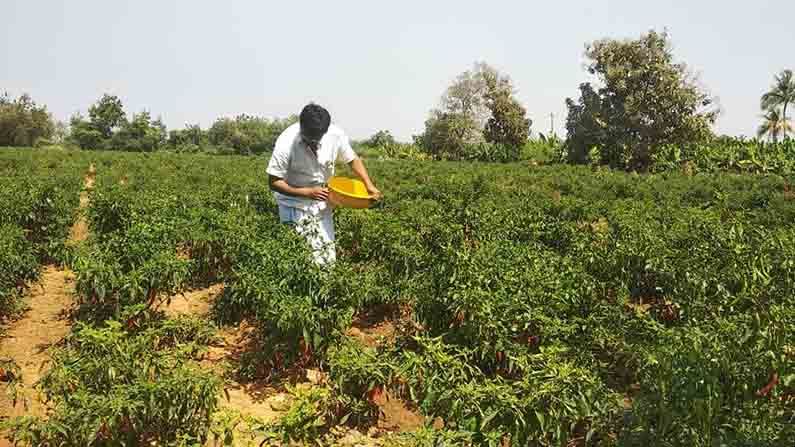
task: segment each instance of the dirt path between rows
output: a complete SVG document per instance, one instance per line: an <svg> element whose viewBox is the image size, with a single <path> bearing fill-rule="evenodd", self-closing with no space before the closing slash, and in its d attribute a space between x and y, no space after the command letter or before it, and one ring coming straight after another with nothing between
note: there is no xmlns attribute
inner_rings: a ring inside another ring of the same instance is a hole
<svg viewBox="0 0 795 447"><path fill-rule="evenodd" d="M96 172L94 164L91 164L87 173L84 179L84 187L80 194L80 199L79 206L81 211L86 209L89 204L89 193L94 187ZM75 243L83 241L88 237L88 223L84 216L81 214L71 228L70 237L70 242Z"/></svg>
<svg viewBox="0 0 795 447"><path fill-rule="evenodd" d="M225 378L223 390L219 396L219 411L227 411L245 418L252 417L263 422L275 421L285 410L279 404L285 402L286 394L267 384L255 382L242 383L226 374L227 365L239 364L241 355L249 348L252 341L253 328L244 321L235 326L225 327L218 330L218 341L209 347L201 362L202 366ZM195 317L210 320L212 303L223 293L223 284L217 284L207 288L190 291L170 297L162 309L169 318L184 316ZM259 445L261 440L247 433L244 423L235 430L233 446ZM206 447L217 445L210 435Z"/></svg>
<svg viewBox="0 0 795 447"><path fill-rule="evenodd" d="M62 341L69 332L71 324L68 314L74 292L74 275L70 270L51 265L44 266L39 282L32 285L26 297L28 308L21 318L11 323L0 341L0 358L12 359L21 369L22 398L15 404L5 392L4 387L0 387L0 416L44 415L47 410L43 397L33 389L33 385L40 379L49 359L48 349ZM81 215L71 229L69 243L76 243L86 239L88 232L88 225ZM83 210L88 204L88 191L94 186L95 170L93 163L84 179L84 187L80 196L80 206ZM7 441L0 439L0 447L10 445Z"/></svg>
<svg viewBox="0 0 795 447"><path fill-rule="evenodd" d="M220 408L238 412L242 415L255 417L266 422L275 419L280 413L274 410L266 399L277 391L261 384L239 382L231 378L227 378L224 391L220 397ZM249 347L252 340L253 328L244 321L235 326L221 328L218 332L219 341L210 346L202 361L204 366L222 376L225 375L225 363L232 364L239 364L241 356ZM220 284L189 292L171 297L163 310L169 317L190 316L209 320L212 303L223 293L223 285Z"/></svg>
<svg viewBox="0 0 795 447"><path fill-rule="evenodd" d="M34 415L44 415L45 407L38 393L33 392L32 385L38 381L49 358L47 349L58 343L68 334L70 325L67 312L72 302L73 286L73 274L49 265L43 270L39 283L32 286L27 298L30 309L18 320L11 324L0 344L0 357L13 359L21 370L22 390L28 401L27 409L24 402L17 402L16 407L5 394L0 395L0 414L11 416Z"/></svg>
<svg viewBox="0 0 795 447"><path fill-rule="evenodd" d="M221 409L231 410L245 416L255 417L264 422L275 420L284 411L274 410L274 400L279 401L284 395L274 387L261 383L253 382L243 383L227 376L225 386L219 402ZM254 328L244 321L235 326L221 328L218 332L219 341L210 346L202 361L203 365L221 375L225 375L224 364L239 365L241 355L252 348ZM174 317L182 315L210 319L210 311L212 304L223 292L223 285L217 284L205 289L200 289L171 297L168 305L163 308L167 316Z"/></svg>
<svg viewBox="0 0 795 447"><path fill-rule="evenodd" d="M240 382L224 373L224 364L232 366L240 364L242 354L257 348L253 327L244 321L237 325L220 328L218 332L220 341L211 346L201 362L203 366L225 377L224 390L219 398L220 411L226 410L245 417L252 417L262 422L272 422L282 416L288 408L291 398L284 388L265 381ZM375 435L393 432L412 431L424 425L424 418L398 398L391 396L389 392L380 392L373 399L381 412L378 422L367 434L344 427L336 427L337 430L347 434L338 445L363 446L380 446ZM210 287L172 296L162 308L168 317L191 316L209 320L213 302L223 294L223 285L219 284ZM394 322L387 318L369 316L355 322L347 335L355 338L366 345L373 347L383 340L393 339L396 330ZM298 380L297 386L313 387L327 380L325 373L308 369ZM259 445L260 439L244 431L235 430L235 446ZM206 445L211 446L217 445L210 439Z"/></svg>

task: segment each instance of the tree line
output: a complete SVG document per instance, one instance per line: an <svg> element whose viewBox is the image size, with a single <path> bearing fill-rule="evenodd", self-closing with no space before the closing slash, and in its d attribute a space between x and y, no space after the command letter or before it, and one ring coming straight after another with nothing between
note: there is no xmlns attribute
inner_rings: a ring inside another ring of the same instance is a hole
<svg viewBox="0 0 795 447"><path fill-rule="evenodd" d="M297 121L297 117L293 116L283 119L269 119L242 114L233 118L223 117L216 120L208 129L204 130L197 124L188 124L185 128L168 131L160 118L152 119L151 114L147 111L132 115L128 120L120 98L106 94L90 107L87 118L79 114L71 117L69 141L83 149L98 149L132 151L146 151L169 150L179 152L197 152L202 151L226 154L257 155L271 150L279 134L288 126Z"/></svg>
<svg viewBox="0 0 795 447"><path fill-rule="evenodd" d="M59 145L78 147L87 150L106 150L151 152L164 150L180 152L208 152L222 154L257 155L271 150L279 134L291 124L297 121L297 115L281 119L270 119L242 114L233 118L220 117L206 130L195 124L187 124L184 129L176 129L168 131L161 118L153 118L150 112L144 111L127 115L120 97L106 94L89 107L87 117L79 113L72 116L68 123L55 122L45 106L36 104L26 93L14 100L6 94L0 97L0 146L12 146L25 147Z"/></svg>
<svg viewBox="0 0 795 447"><path fill-rule="evenodd" d="M443 93L437 106L430 111L422 132L409 143L398 142L388 131L380 131L360 144L398 157L464 160L510 161L521 159L530 147L541 145L553 151L562 162L607 164L612 167L637 170L647 169L662 148L672 145L706 144L716 138L712 129L719 114L714 99L698 82L683 62L675 60L668 33L651 30L635 39L604 39L593 42L586 47L586 71L598 79L597 83L581 83L579 98L567 98L566 139L561 141L554 135L539 134L531 139L532 120L528 119L509 76L481 61L462 73ZM148 111L127 115L118 96L105 95L89 108L88 116L74 115L67 124L54 122L45 106L37 105L27 94L13 100L6 94L0 98L0 146L31 146L58 143L89 149L148 151L206 152L253 155L269 152L280 132L297 120L296 116L272 119L246 115L219 118L206 130L192 123L183 129L168 131L160 118L154 119ZM790 138L794 131L787 115L788 106L795 101L795 80L790 69L775 75L773 86L759 99L763 116L757 135L775 142Z"/></svg>

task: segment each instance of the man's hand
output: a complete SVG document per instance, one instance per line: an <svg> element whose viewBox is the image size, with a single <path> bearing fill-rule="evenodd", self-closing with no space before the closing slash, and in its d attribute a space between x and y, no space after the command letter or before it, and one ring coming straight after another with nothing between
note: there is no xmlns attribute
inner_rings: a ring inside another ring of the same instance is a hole
<svg viewBox="0 0 795 447"><path fill-rule="evenodd" d="M286 195L297 197L301 197L321 201L327 201L329 193L329 189L321 186L311 187L295 187L288 184L284 179L270 175L269 180L271 189Z"/></svg>
<svg viewBox="0 0 795 447"><path fill-rule="evenodd" d="M373 185L371 185L367 187L368 194L370 194L375 200L379 200L383 198L383 195L380 190L379 190Z"/></svg>
<svg viewBox="0 0 795 447"><path fill-rule="evenodd" d="M305 197L320 201L325 201L328 199L329 189L321 186L317 186L315 187L311 187L305 188Z"/></svg>
<svg viewBox="0 0 795 447"><path fill-rule="evenodd" d="M361 159L357 158L350 163L350 165L353 171L364 183L368 192L374 199L379 200L384 196L377 188L370 179L366 169Z"/></svg>

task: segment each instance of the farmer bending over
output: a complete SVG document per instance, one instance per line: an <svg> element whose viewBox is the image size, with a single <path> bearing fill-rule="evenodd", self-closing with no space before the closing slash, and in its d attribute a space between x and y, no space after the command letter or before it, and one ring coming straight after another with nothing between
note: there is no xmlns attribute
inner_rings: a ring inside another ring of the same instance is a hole
<svg viewBox="0 0 795 447"><path fill-rule="evenodd" d="M326 185L330 177L334 175L335 162L338 158L350 165L353 171L364 183L369 194L377 198L381 198L381 193L372 182L363 163L352 149L348 138L342 129L330 123L330 113L317 104L308 104L301 112L299 122L290 126L278 137L267 169L270 187L278 204L280 221L294 226L310 243L316 264L325 265L335 262L335 234L332 209L327 202L329 191Z"/></svg>

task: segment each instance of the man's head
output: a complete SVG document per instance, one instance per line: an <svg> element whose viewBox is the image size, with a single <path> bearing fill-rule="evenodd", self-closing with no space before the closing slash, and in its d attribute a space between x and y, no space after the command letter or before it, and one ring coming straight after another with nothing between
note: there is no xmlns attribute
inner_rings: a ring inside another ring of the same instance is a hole
<svg viewBox="0 0 795 447"><path fill-rule="evenodd" d="M316 150L318 144L323 136L327 132L330 125L330 115L328 111L322 107L314 103L310 103L304 107L300 114L300 125L301 137L304 142L311 147Z"/></svg>

